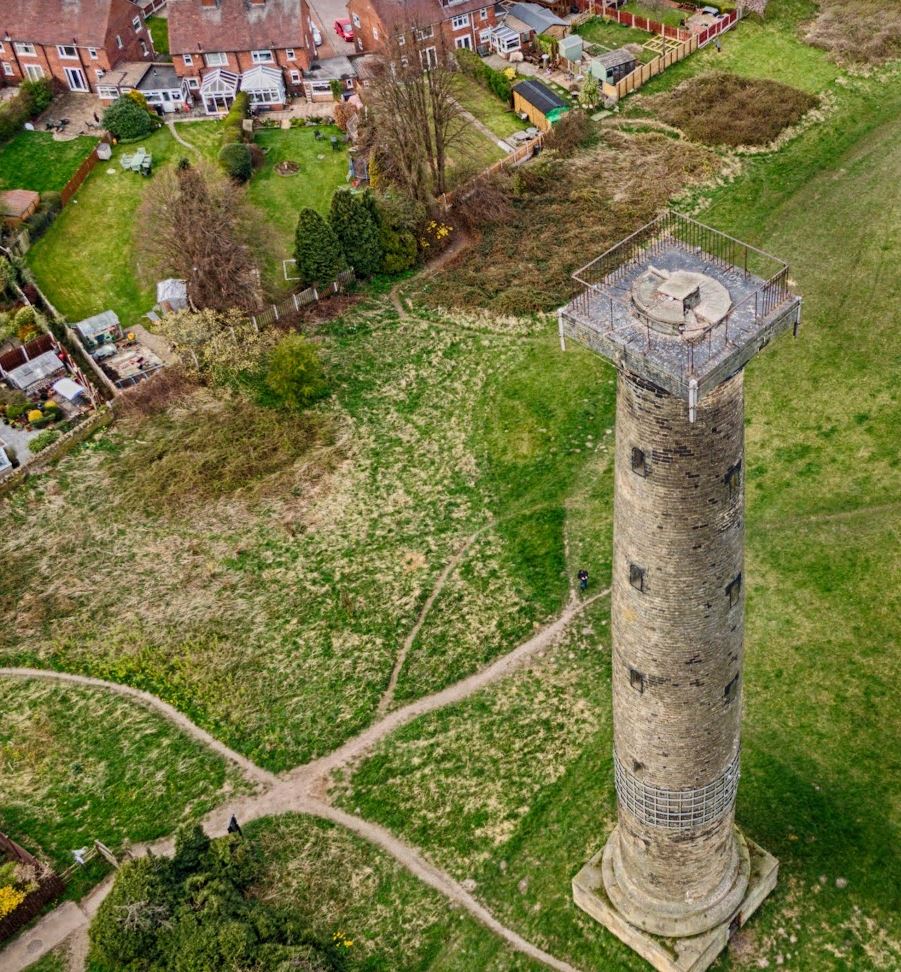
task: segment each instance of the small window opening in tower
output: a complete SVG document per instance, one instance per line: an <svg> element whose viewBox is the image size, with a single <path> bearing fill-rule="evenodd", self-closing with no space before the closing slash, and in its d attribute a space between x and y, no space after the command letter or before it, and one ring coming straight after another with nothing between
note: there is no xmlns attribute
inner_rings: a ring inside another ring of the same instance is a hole
<svg viewBox="0 0 901 972"><path fill-rule="evenodd" d="M636 589L642 592L645 592L645 569L633 564L629 564L629 583Z"/></svg>
<svg viewBox="0 0 901 972"><path fill-rule="evenodd" d="M726 593L729 599L730 606L734 606L738 603L741 590L742 578L741 572L726 586Z"/></svg>
<svg viewBox="0 0 901 972"><path fill-rule="evenodd" d="M732 680L725 686L724 693L724 698L727 703L731 703L736 697L738 692L739 676L737 673Z"/></svg>
<svg viewBox="0 0 901 972"><path fill-rule="evenodd" d="M629 668L629 674L630 684L633 689L640 693L643 693L645 685L645 678L644 674L633 668Z"/></svg>
<svg viewBox="0 0 901 972"><path fill-rule="evenodd" d="M728 493L730 499L735 498L738 494L741 484L741 475L742 465L740 460L732 466L725 475L724 480Z"/></svg>
<svg viewBox="0 0 901 972"><path fill-rule="evenodd" d="M645 452L641 449L637 447L633 447L631 451L631 468L633 472L642 477L647 477L649 473L649 469Z"/></svg>

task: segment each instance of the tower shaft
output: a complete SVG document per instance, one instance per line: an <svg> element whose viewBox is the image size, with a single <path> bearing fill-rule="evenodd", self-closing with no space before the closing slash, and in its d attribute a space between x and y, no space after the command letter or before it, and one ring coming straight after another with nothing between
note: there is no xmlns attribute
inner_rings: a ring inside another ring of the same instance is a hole
<svg viewBox="0 0 901 972"><path fill-rule="evenodd" d="M607 893L629 922L653 934L680 936L698 934L731 917L747 886L747 855L734 829L734 803L738 780L741 705L743 512L741 477L743 442L742 372L721 383L700 402L692 423L684 402L634 374L620 371L617 403L613 583L612 597L614 756L618 801L618 827L609 844Z"/></svg>

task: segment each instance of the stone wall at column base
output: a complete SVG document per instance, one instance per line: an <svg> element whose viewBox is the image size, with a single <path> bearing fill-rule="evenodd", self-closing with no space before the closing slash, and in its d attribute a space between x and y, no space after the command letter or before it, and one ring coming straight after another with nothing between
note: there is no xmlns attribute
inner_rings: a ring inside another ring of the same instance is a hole
<svg viewBox="0 0 901 972"><path fill-rule="evenodd" d="M603 850L599 851L578 873L573 880L573 897L577 905L650 963L657 972L705 972L727 946L731 935L745 924L776 885L778 873L778 860L751 840L745 838L750 856L751 870L747 892L736 913L728 920L700 935L688 938L666 938L649 934L628 923L612 904L605 891L602 873Z"/></svg>

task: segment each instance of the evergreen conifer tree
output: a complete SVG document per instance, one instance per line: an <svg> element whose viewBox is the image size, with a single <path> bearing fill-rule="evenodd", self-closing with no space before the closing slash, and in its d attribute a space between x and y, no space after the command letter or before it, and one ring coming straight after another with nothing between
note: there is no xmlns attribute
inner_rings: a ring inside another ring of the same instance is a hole
<svg viewBox="0 0 901 972"><path fill-rule="evenodd" d="M295 256L297 273L303 285L320 287L331 283L339 273L347 268L347 262L339 240L325 219L310 207L300 211L295 238Z"/></svg>
<svg viewBox="0 0 901 972"><path fill-rule="evenodd" d="M338 239L350 264L360 276L367 277L381 270L383 257L378 218L374 200L369 192L353 192L349 190L340 190L333 196L329 219L331 227Z"/></svg>

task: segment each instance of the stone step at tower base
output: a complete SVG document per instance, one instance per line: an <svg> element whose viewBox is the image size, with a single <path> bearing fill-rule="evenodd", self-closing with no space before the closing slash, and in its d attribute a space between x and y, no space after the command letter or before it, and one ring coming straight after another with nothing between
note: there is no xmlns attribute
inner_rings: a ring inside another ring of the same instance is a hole
<svg viewBox="0 0 901 972"><path fill-rule="evenodd" d="M599 852L580 870L573 880L573 897L577 905L650 963L657 972L705 972L726 947L732 935L745 924L777 884L778 860L751 840L744 837L736 827L736 839L742 851L747 853L750 873L746 893L736 913L727 920L696 936L672 938L653 935L629 923L614 906L605 888L613 880L611 863L604 860L606 848Z"/></svg>

